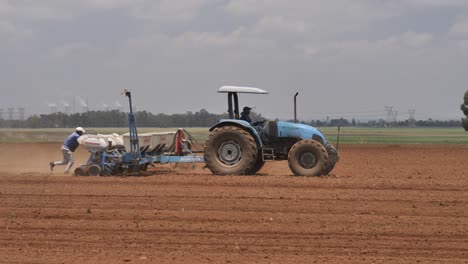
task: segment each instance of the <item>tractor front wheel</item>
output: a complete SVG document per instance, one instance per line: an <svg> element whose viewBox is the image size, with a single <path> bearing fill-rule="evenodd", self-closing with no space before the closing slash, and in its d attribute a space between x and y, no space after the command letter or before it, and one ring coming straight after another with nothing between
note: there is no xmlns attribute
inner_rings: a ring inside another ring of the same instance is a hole
<svg viewBox="0 0 468 264"><path fill-rule="evenodd" d="M328 161L325 169L322 174L324 175L328 175L333 169L335 166L335 165L339 160L339 155L337 150L330 144L328 144L326 148L328 155Z"/></svg>
<svg viewBox="0 0 468 264"><path fill-rule="evenodd" d="M288 157L288 163L291 170L296 176L321 176L326 171L328 163L328 155L326 149L317 141L309 139L311 140L302 140L293 145L289 152Z"/></svg>
<svg viewBox="0 0 468 264"><path fill-rule="evenodd" d="M205 149L205 154L206 166L211 170L213 174L220 175L238 175L249 174L255 167L257 159L257 146L252 136L248 132L241 128L233 126L225 126L214 129L210 134L207 141Z"/></svg>

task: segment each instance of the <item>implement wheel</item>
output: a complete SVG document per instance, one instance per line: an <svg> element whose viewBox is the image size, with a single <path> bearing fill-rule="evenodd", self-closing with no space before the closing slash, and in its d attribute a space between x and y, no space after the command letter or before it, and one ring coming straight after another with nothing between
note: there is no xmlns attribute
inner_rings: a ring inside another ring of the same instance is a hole
<svg viewBox="0 0 468 264"><path fill-rule="evenodd" d="M255 167L257 159L257 146L252 136L246 131L238 127L232 126L225 126L214 129L210 134L206 144L205 151L206 166L211 170L213 174L220 175L238 175L249 174Z"/></svg>
<svg viewBox="0 0 468 264"><path fill-rule="evenodd" d="M99 165L93 164L88 167L88 175L93 176L99 176L101 172L101 169Z"/></svg>
<svg viewBox="0 0 468 264"><path fill-rule="evenodd" d="M321 176L327 170L328 160L328 154L325 148L317 141L311 139L309 140L302 140L293 145L289 152L288 157L288 163L291 170L296 176Z"/></svg>
<svg viewBox="0 0 468 264"><path fill-rule="evenodd" d="M87 171L86 167L82 166L77 167L74 171L74 175L77 176L87 176L88 174L87 175Z"/></svg>

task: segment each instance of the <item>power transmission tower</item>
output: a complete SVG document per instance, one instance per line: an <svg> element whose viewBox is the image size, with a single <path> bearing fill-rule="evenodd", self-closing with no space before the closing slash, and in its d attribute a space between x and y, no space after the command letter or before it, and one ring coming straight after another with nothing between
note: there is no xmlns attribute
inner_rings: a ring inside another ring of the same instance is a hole
<svg viewBox="0 0 468 264"><path fill-rule="evenodd" d="M394 110L396 111L392 111L392 122L395 123L397 122L398 111Z"/></svg>
<svg viewBox="0 0 468 264"><path fill-rule="evenodd" d="M415 115L416 110L412 109L410 110L408 110L409 119L408 119L410 127L415 127L416 121L414 117Z"/></svg>
<svg viewBox="0 0 468 264"><path fill-rule="evenodd" d="M393 119L393 106L385 106L386 117L385 121L387 125L391 123Z"/></svg>

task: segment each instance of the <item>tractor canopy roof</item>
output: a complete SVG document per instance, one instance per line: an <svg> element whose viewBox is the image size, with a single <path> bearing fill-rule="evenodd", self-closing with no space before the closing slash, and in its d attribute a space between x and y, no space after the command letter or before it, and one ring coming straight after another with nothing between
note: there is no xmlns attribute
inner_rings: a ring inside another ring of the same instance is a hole
<svg viewBox="0 0 468 264"><path fill-rule="evenodd" d="M223 86L217 90L220 93L231 93L229 92L236 93L243 93L262 94L268 94L268 92L264 90L258 88L250 87L232 86Z"/></svg>

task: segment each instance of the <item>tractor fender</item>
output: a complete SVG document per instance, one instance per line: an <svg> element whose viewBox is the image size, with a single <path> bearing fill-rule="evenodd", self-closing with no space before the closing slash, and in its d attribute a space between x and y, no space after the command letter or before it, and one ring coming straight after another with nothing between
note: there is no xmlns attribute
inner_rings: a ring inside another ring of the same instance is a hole
<svg viewBox="0 0 468 264"><path fill-rule="evenodd" d="M210 132L219 127L228 126L235 126L241 128L245 130L251 134L254 139L256 143L258 148L261 149L263 146L263 142L262 144L261 138L257 130L248 122L243 120L227 119L221 119L216 125L212 126L209 130Z"/></svg>

